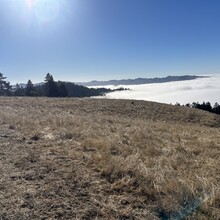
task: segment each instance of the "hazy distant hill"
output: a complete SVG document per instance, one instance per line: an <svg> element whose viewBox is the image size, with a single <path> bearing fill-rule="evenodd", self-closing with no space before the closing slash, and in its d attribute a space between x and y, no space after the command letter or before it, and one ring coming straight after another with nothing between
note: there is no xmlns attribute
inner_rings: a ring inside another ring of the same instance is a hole
<svg viewBox="0 0 220 220"><path fill-rule="evenodd" d="M159 83L170 82L174 81L178 81L195 80L193 79L208 77L206 76L187 75L183 75L185 76L170 76L159 78L145 78L127 79L118 80L100 81L82 82L76 82L75 84L86 86L97 86L114 85L135 85L142 84Z"/></svg>
<svg viewBox="0 0 220 220"><path fill-rule="evenodd" d="M143 84L158 83L162 83L176 81L183 81L192 80L200 78L205 78L209 76L204 76L188 75L184 75L182 76L170 76L158 78L159 77L151 78L145 78L127 79L117 80L99 81L95 80L88 82L74 82L74 84L85 86L96 86L115 85L134 85ZM35 83L34 86L39 86L45 84L42 82L38 83ZM20 83L19 86L25 88L26 86L26 84L24 83ZM15 87L15 85L12 86ZM68 81L67 83L69 83Z"/></svg>

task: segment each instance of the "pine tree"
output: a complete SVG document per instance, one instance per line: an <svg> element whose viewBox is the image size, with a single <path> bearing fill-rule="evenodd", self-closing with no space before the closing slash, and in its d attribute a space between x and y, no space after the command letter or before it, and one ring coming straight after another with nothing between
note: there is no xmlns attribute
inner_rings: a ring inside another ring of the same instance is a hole
<svg viewBox="0 0 220 220"><path fill-rule="evenodd" d="M34 86L31 80L28 80L25 92L26 97L27 96L34 96L34 90L35 92Z"/></svg>
<svg viewBox="0 0 220 220"><path fill-rule="evenodd" d="M49 97L58 97L58 87L56 83L53 78L53 76L49 73L48 73L45 78L45 95Z"/></svg>
<svg viewBox="0 0 220 220"><path fill-rule="evenodd" d="M67 97L68 96L68 92L66 87L64 83L62 82L58 82L59 86L59 97Z"/></svg>
<svg viewBox="0 0 220 220"><path fill-rule="evenodd" d="M214 104L213 111L214 113L219 114L220 114L220 106L217 102Z"/></svg>
<svg viewBox="0 0 220 220"><path fill-rule="evenodd" d="M5 81L6 77L5 78L1 72L0 74L0 96L7 96L11 94L11 86L9 82Z"/></svg>
<svg viewBox="0 0 220 220"><path fill-rule="evenodd" d="M25 89L22 87L17 83L16 86L14 93L15 96L25 96Z"/></svg>

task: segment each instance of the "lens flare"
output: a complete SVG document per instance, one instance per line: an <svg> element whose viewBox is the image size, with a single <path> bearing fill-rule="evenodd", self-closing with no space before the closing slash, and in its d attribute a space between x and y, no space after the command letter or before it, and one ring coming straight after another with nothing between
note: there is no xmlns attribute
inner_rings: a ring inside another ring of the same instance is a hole
<svg viewBox="0 0 220 220"><path fill-rule="evenodd" d="M32 8L35 1L36 0L26 0L28 7L30 10Z"/></svg>
<svg viewBox="0 0 220 220"><path fill-rule="evenodd" d="M59 0L27 0L27 4L29 9L32 10L36 18L40 21L45 22L49 22L55 19L56 19L59 14L60 10L60 4Z"/></svg>

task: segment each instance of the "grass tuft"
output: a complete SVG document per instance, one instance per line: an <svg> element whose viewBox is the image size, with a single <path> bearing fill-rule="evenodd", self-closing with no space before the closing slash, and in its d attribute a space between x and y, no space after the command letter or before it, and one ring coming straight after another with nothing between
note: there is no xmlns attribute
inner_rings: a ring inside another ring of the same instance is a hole
<svg viewBox="0 0 220 220"><path fill-rule="evenodd" d="M28 98L18 97L0 97L0 171L1 175L0 188L0 219L151 219L220 219L220 181L219 177L220 157L220 137L219 128L220 116L194 109L148 102L124 100L68 99Z"/></svg>

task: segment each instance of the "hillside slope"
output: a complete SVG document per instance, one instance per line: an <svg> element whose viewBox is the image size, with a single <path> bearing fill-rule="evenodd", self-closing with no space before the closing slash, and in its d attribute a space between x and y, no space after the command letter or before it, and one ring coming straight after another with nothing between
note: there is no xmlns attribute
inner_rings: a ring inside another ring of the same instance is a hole
<svg viewBox="0 0 220 220"><path fill-rule="evenodd" d="M189 219L220 219L220 181L219 177L220 157L220 116L193 109L150 102L122 100L25 98L0 98L0 219L163 219L181 219L183 215Z"/></svg>

